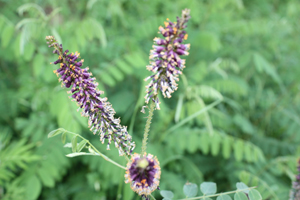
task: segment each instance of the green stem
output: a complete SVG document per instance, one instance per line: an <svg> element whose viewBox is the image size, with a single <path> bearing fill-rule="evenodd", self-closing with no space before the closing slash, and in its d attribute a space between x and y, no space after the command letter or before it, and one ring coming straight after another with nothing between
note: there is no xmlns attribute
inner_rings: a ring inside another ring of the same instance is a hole
<svg viewBox="0 0 300 200"><path fill-rule="evenodd" d="M222 193L210 195L206 195L197 197L190 198L180 199L178 200L191 200L200 199L214 197L222 195L225 195L239 192L247 190L250 190L256 188L256 186L254 187L247 188L243 189L240 189L233 191Z"/></svg>
<svg viewBox="0 0 300 200"><path fill-rule="evenodd" d="M143 140L142 145L141 155L142 155L146 152L147 144L148 137L150 128L151 121L153 116L153 112L155 108L155 104L151 99L151 102L149 110L149 115L148 115L145 127Z"/></svg>
<svg viewBox="0 0 300 200"><path fill-rule="evenodd" d="M157 200L151 195L150 193L150 197L154 200Z"/></svg>
<svg viewBox="0 0 300 200"><path fill-rule="evenodd" d="M80 135L79 134L68 131L65 131L71 134L75 135L86 141L94 151L107 161L125 170L126 170L126 167L123 166L109 158L105 155L103 154L89 142L90 141L86 139ZM126 158L128 159L127 155Z"/></svg>

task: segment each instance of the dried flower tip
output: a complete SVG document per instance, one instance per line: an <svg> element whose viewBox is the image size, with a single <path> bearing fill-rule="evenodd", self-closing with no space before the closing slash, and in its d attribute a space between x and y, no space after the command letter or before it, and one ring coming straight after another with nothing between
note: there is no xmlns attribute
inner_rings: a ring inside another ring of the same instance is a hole
<svg viewBox="0 0 300 200"><path fill-rule="evenodd" d="M145 114L145 108L148 108L148 106L142 106L141 112Z"/></svg>

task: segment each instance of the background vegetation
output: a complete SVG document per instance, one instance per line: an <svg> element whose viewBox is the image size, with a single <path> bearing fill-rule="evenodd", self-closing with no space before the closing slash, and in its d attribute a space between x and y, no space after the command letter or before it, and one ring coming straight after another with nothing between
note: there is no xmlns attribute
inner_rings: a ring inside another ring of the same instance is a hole
<svg viewBox="0 0 300 200"><path fill-rule="evenodd" d="M203 181L212 181L218 183L218 192L233 190L236 182L242 181L249 186L257 186L264 199L277 200L287 199L289 190L296 171L296 160L300 153L300 91L300 36L299 16L300 4L298 0L245 1L241 0L190 0L186 1L132 0L89 0L82 1L60 0L22 0L18 1L0 0L0 199L10 200L59 199L91 199L95 200L114 199L139 199L124 182L124 171L97 157L87 157L66 158L65 154L70 153L70 149L64 148L58 137L47 139L47 133L59 127L81 134L111 158L125 165L125 160L113 149L108 151L87 128L87 121L76 112L76 105L68 99L67 94L60 86L52 71L56 68L48 63L54 61L55 57L45 43L45 35L53 35L63 43L64 47L74 52L79 51L99 83L99 89L103 90L119 116L127 126L137 144L136 152L139 152L146 116L139 112L143 103L144 89L143 80L149 73L145 68L154 37L158 36L157 31L167 17L172 20L185 8L190 8L192 17L188 25L190 53L179 87L171 99L164 99L161 111L156 111L150 133L148 152L157 156L162 166L161 189L174 191L176 198L183 198L182 186L188 181L198 185ZM175 125L215 101L221 101L218 105L204 112L181 126ZM159 193L155 191L155 196L160 199Z"/></svg>

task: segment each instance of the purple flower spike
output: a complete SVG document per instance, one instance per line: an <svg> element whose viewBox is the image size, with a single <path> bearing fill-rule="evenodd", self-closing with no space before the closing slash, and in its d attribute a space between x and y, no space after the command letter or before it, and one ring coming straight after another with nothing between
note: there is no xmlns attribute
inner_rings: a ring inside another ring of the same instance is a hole
<svg viewBox="0 0 300 200"><path fill-rule="evenodd" d="M184 29L187 27L187 23L190 18L190 9L186 9L182 11L182 18L177 17L177 22L170 22L168 18L165 23L165 27L159 26L159 32L163 35L164 39L158 38L154 38L153 50L150 51L150 65L146 66L148 70L153 72L155 74L146 78L145 81L150 80L149 84L146 86L147 90L146 91L145 102L149 103L150 98L156 105L156 109L160 109L159 107L158 90L160 90L164 97L170 98L172 93L177 89L177 83L179 80L178 76L183 73L181 72L185 67L185 60L180 58L181 55L189 55L188 51L190 47L190 44L182 44L183 41L187 39L187 35Z"/></svg>
<svg viewBox="0 0 300 200"><path fill-rule="evenodd" d="M297 168L299 173L298 174L296 177L296 182L295 180L292 184L292 188L290 192L290 196L289 200L300 200L300 158L298 161L298 166Z"/></svg>
<svg viewBox="0 0 300 200"><path fill-rule="evenodd" d="M127 164L125 178L125 183L130 183L131 185L131 189L140 195L146 198L147 200L147 196L151 194L154 190L158 189L161 172L160 166L158 161L157 158L150 154L147 155L146 153L142 156L139 154L135 153L132 157L130 162Z"/></svg>
<svg viewBox="0 0 300 200"><path fill-rule="evenodd" d="M59 45L53 36L47 36L46 39L50 47L54 47L54 53L59 55L58 59L52 64L59 64L60 68L54 71L59 78L59 81L62 82L62 87L70 88L69 94L71 94L70 98L77 103L79 107L78 110L82 109L82 116L88 117L90 130L95 134L100 134L100 140L103 144L106 138L108 140L107 149L109 150L111 142L114 142L115 146L119 151L119 155L125 155L123 154L131 155L135 145L127 131L127 127L120 125L120 119L114 118L115 111L105 97L103 98L99 96L104 93L104 92L97 89L98 83L94 80L96 80L89 71L89 67L81 68L84 60L79 60L80 54L76 52L68 54L69 50L63 51L62 45Z"/></svg>

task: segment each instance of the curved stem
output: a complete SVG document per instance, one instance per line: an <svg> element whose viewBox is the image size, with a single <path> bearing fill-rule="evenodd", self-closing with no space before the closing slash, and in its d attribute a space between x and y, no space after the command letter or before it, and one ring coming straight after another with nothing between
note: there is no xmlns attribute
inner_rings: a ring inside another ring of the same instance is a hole
<svg viewBox="0 0 300 200"><path fill-rule="evenodd" d="M66 132L70 133L79 137L87 142L94 151L107 161L125 170L126 170L126 167L123 166L109 158L105 155L103 154L95 147L89 142L90 141L86 139L80 135L76 133L71 132L66 130ZM129 158L127 157L126 157L127 159Z"/></svg>
<svg viewBox="0 0 300 200"><path fill-rule="evenodd" d="M152 100L150 106L149 111L149 115L148 115L145 127L143 140L142 145L141 155L142 155L146 152L147 144L148 137L150 128L151 120L152 120L153 112L155 108L155 104Z"/></svg>
<svg viewBox="0 0 300 200"><path fill-rule="evenodd" d="M189 198L179 199L180 200L191 200L200 199L212 197L216 197L217 196L230 194L235 193L242 191L249 190L256 188L256 186L254 187L247 188L243 189L240 189L233 191L222 193L217 194L209 195L202 196Z"/></svg>

